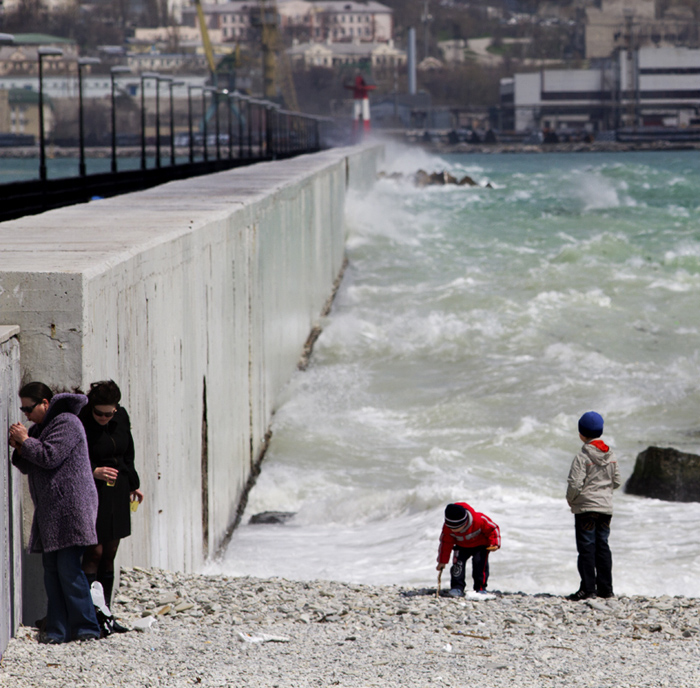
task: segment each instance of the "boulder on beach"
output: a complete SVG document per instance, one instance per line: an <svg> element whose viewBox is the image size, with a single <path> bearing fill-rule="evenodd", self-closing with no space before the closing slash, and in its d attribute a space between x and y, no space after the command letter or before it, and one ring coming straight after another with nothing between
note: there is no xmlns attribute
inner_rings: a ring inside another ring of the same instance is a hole
<svg viewBox="0 0 700 688"><path fill-rule="evenodd" d="M682 452L672 448L649 447L637 456L634 471L624 487L626 493L669 501L687 502L692 501L700 501L700 456Z"/></svg>

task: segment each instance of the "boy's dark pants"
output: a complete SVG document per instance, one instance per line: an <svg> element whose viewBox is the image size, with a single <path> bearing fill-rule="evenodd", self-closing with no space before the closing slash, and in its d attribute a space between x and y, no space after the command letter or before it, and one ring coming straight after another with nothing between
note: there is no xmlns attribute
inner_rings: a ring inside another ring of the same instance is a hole
<svg viewBox="0 0 700 688"><path fill-rule="evenodd" d="M489 573L488 556L489 553L485 546L468 548L456 547L454 548L453 564L450 570L451 576L451 588L456 588L464 591L466 583L465 581L466 573L466 562L471 556L472 560L472 574L474 585L474 591L486 590Z"/></svg>
<svg viewBox="0 0 700 688"><path fill-rule="evenodd" d="M612 573L612 557L608 542L612 515L595 512L586 512L575 515L575 524L576 542L578 553L578 569L581 580L581 589L588 593L596 593L601 596L608 597L613 594Z"/></svg>

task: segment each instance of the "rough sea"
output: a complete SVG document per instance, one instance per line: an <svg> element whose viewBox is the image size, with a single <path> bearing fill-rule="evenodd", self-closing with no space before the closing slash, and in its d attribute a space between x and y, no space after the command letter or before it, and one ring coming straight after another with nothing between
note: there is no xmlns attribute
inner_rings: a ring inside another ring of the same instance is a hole
<svg viewBox="0 0 700 688"><path fill-rule="evenodd" d="M567 594L578 589L573 519L564 497L569 466L580 445L576 421L584 411L597 410L606 420L605 439L617 453L623 480L630 476L637 454L652 444L700 454L700 156L697 152L483 155L434 156L415 149L389 150L384 170L406 174L403 180L380 179L371 193L353 196L347 208L349 268L307 370L295 374L277 408L271 445L244 517L223 558L209 563L206 570L238 575L426 586L436 585L435 561L444 505L463 499L501 525L503 548L491 556L490 590ZM617 490L611 537L616 593L700 596L700 503L673 503L625 495ZM419 169L472 176L481 186L415 188L409 177ZM295 512L285 525L247 525L250 515L267 510Z"/></svg>

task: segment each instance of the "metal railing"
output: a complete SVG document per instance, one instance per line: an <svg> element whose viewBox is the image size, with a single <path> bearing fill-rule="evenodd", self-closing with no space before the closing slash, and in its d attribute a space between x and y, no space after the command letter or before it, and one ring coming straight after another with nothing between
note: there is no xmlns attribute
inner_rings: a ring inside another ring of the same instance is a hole
<svg viewBox="0 0 700 688"><path fill-rule="evenodd" d="M153 148L142 138L140 170L118 170L116 144L113 144L111 172L86 175L84 149L81 139L79 176L55 179L47 178L45 170L45 157L40 157L43 172L38 179L0 184L0 222L56 208L88 201L95 197L108 197L148 188L171 181L212 173L258 162L286 158L322 150L325 119L284 110L269 102L257 100L236 93L231 96L237 100L237 127L233 126L231 104L227 102L227 133L222 132L218 106L216 110L216 131L209 134L205 125L202 134L189 133L179 147L188 151L186 156L176 156L175 138L172 129L166 145L169 165L162 164L161 137L156 141L156 165L148 168ZM223 98L226 94L214 92L214 99ZM177 157L186 157L187 162L177 162Z"/></svg>
<svg viewBox="0 0 700 688"><path fill-rule="evenodd" d="M84 67L100 63L98 58L81 58L76 62L79 91L78 176L50 179L47 170L46 136L44 124L43 61L62 56L62 50L52 47L41 47L37 49L39 109L38 179L0 184L0 222L59 207L88 201L95 197L107 197L155 186L169 181L207 174L257 162L284 158L317 151L323 147L323 129L329 119L285 110L273 102L251 98L241 93L204 86L187 86L188 115L188 132L182 145L183 134L177 135L181 145L176 146L173 110L173 88L187 85L151 71L136 75L140 81L140 169L119 170L117 119L116 80L130 72L126 66L114 66L110 68L111 94L111 122L110 133L111 164L109 173L86 174L86 166L82 84ZM155 80L156 88L155 136L154 145L148 143L146 133L147 109L144 94L144 81ZM169 137L161 135L160 83L167 83L169 92ZM194 134L194 110L191 91L201 89L201 131ZM177 147L187 149L186 162L177 162ZM11 44L14 38L8 34L0 34L0 44ZM226 132L222 131L221 104L225 104ZM170 153L164 165L162 145ZM155 156L155 165L149 168L148 161ZM212 115L216 129L210 132Z"/></svg>

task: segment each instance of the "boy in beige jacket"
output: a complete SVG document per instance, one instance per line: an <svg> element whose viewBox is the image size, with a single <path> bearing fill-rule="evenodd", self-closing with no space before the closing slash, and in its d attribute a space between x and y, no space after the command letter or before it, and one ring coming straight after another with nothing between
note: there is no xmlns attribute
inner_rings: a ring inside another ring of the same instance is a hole
<svg viewBox="0 0 700 688"><path fill-rule="evenodd" d="M571 600L583 600L597 596L605 598L613 597L612 570L612 557L608 541L613 510L612 505L613 490L622 485L615 455L601 438L604 422L599 413L589 411L580 418L578 426L580 439L585 443L574 459L569 472L566 499L575 517L575 528L578 557L578 569L581 580L579 590L567 598Z"/></svg>

